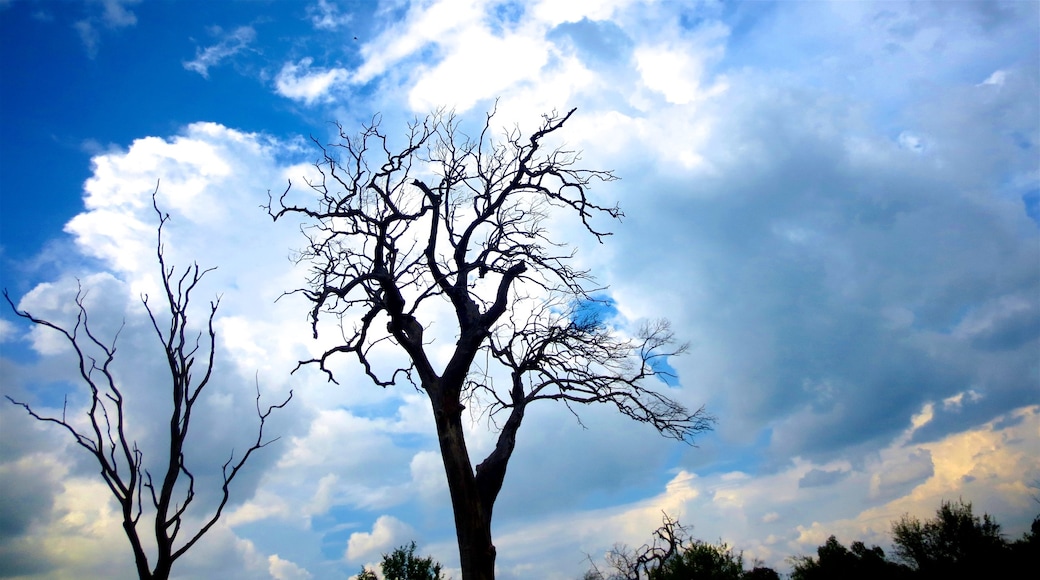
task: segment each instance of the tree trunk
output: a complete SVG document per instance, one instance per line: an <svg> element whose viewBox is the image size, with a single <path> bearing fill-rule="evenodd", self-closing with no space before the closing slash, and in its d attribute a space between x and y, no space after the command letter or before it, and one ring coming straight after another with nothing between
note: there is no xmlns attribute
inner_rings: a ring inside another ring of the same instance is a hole
<svg viewBox="0 0 1040 580"><path fill-rule="evenodd" d="M150 569L147 556L142 545L133 521L132 510L132 504L128 501L123 502L123 525L124 531L131 545L134 556L136 569L140 580L153 580L156 578L152 573ZM162 580L167 580L169 573L166 577L162 577Z"/></svg>
<svg viewBox="0 0 1040 580"><path fill-rule="evenodd" d="M465 441L461 418L462 407L456 399L438 400L431 396L439 443L446 474L455 520L463 580L494 580L496 551L492 542L490 524L491 506L485 506L481 498Z"/></svg>

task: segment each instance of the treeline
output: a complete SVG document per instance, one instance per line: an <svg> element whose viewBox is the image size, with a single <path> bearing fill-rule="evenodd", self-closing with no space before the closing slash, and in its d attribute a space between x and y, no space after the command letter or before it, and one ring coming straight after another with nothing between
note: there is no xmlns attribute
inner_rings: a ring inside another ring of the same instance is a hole
<svg viewBox="0 0 1040 580"><path fill-rule="evenodd" d="M924 521L906 514L891 526L895 558L887 556L882 548L855 541L847 548L833 536L816 549L816 556L799 555L788 558L793 567L791 580L812 580L835 579L851 580L884 578L888 580L938 578L1027 577L1027 571L1040 569L1040 514L1034 519L1030 530L1017 540L1008 540L1001 532L1000 526L989 513L980 517L973 515L971 502L954 502L944 501L934 517ZM748 568L742 553L723 543L715 544L693 539L682 525L666 515L662 526L654 532L651 542L635 550L616 545L607 555L605 565L602 569L594 563L581 580L779 580L779 573L755 561Z"/></svg>
<svg viewBox="0 0 1040 580"><path fill-rule="evenodd" d="M1001 532L999 523L990 515L974 516L971 502L944 501L934 517L926 521L907 515L892 524L894 559L889 558L880 546L867 547L862 541L855 541L847 548L833 536L817 548L815 557L801 555L788 558L793 567L790 580L888 580L982 578L987 575L998 578L1028 577L1040 568L1040 515L1034 518L1030 530L1017 540L1007 540ZM781 574L757 561L746 563L743 554L724 543L710 543L692 538L687 528L665 514L662 526L655 531L650 542L635 550L619 545L608 552L603 570L594 561L581 580L780 580ZM413 542L384 555L380 566L384 580L445 580L441 565L430 557L415 556L416 546ZM356 580L375 580L379 577L371 569L363 568Z"/></svg>

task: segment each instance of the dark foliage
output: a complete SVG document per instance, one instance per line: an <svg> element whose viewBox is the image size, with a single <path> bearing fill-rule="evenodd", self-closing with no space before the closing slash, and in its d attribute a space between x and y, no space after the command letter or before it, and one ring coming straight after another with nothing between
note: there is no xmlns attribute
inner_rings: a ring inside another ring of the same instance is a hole
<svg viewBox="0 0 1040 580"><path fill-rule="evenodd" d="M826 542L817 549L817 558L803 556L793 558L793 566L792 580L822 580L836 578L845 578L851 580L867 580L877 578L885 578L896 579L909 577L910 569L902 565L887 560L883 550L877 546L867 548L863 542L857 541L853 542L850 549L845 547L832 534Z"/></svg>
<svg viewBox="0 0 1040 580"><path fill-rule="evenodd" d="M407 546L398 547L389 554L384 554L381 563L381 570L385 580L446 580L441 573L441 565L430 557L419 557L415 556L416 545L414 541ZM358 580L376 580L377 576L373 571L363 568L358 576Z"/></svg>
<svg viewBox="0 0 1040 580"><path fill-rule="evenodd" d="M1009 563L1009 568L1013 570L1040 570L1040 515L1037 515L1032 522L1030 530L1023 534L1021 538L1010 545L1011 556Z"/></svg>
<svg viewBox="0 0 1040 580"><path fill-rule="evenodd" d="M698 541L692 541L681 551L672 557L667 559L649 573L648 580L678 580L694 578L708 580L739 580L745 577L743 556L740 552L734 553L726 543L714 544Z"/></svg>
<svg viewBox="0 0 1040 580"><path fill-rule="evenodd" d="M1000 525L987 513L980 518L972 513L972 503L960 501L953 502L944 501L933 519L922 521L905 514L892 528L896 555L922 575L929 577L949 577L953 574L965 574L976 577L1006 569L1009 546L1000 533Z"/></svg>
<svg viewBox="0 0 1040 580"><path fill-rule="evenodd" d="M1017 541L1009 542L1000 534L1000 525L988 514L979 517L972 514L972 503L943 501L934 518L925 521L906 515L892 525L893 539L898 562L888 559L880 547L867 548L861 541L852 542L851 549L844 547L833 535L817 551L818 558L803 556L791 558L794 568L791 578L795 580L814 580L835 578L850 579L952 578L1017 577L1025 570L1037 570L1040 563L1040 515L1033 522L1032 529Z"/></svg>

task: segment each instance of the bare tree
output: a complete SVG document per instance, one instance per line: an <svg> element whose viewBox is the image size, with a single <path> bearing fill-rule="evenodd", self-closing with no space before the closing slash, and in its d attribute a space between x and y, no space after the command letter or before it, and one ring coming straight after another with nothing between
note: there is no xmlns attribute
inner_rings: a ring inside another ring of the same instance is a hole
<svg viewBox="0 0 1040 580"><path fill-rule="evenodd" d="M662 513L662 526L654 531L652 541L633 551L623 544L617 544L606 554L607 572L601 571L590 556L589 559L592 567L585 575L585 580L649 580L655 571L659 570L668 562L680 556L683 552L695 546L696 541L692 539L687 528L666 513Z"/></svg>
<svg viewBox="0 0 1040 580"><path fill-rule="evenodd" d="M465 580L494 578L495 552L490 529L492 514L527 406L536 400L556 400L568 405L606 403L671 437L684 440L711 427L713 419L701 409L691 412L672 400L643 386L643 380L661 373L655 360L680 352L666 323L651 323L639 337L624 337L586 307L597 289L589 273L572 266L573 250L553 241L544 225L555 207L567 210L598 240L609 235L592 225L595 217L621 218L620 209L598 205L586 194L593 181L614 181L612 172L578 169L579 155L561 148L547 149L544 144L573 114L546 114L540 128L525 139L516 128L497 140L491 137L492 112L476 139L463 134L455 114L439 112L411 125L407 145L395 153L377 119L352 138L340 131L341 142L321 148L324 157L315 165L320 177L306 183L317 197L300 205L286 201L292 185L266 208L274 220L291 215L305 216L308 243L298 258L310 265L309 287L296 290L311 302L310 320L317 339L319 318L331 317L340 325L344 343L300 364L316 364L335 382L328 360L337 355L353 355L376 385L390 386L403 377L425 392L431 403L454 512L463 576ZM490 419L505 413L495 449L473 469L464 435L462 413L465 404L478 404ZM423 337L438 306L449 308L457 340L445 364L433 359L432 339ZM374 353L391 344L408 358L397 368L382 369ZM503 385L494 383L495 376L508 376Z"/></svg>
<svg viewBox="0 0 1040 580"><path fill-rule="evenodd" d="M177 276L173 266L166 267L161 229L170 218L159 210L153 193L153 205L159 216L157 252L170 319L158 319L145 294L142 298L157 336L163 345L170 374L172 402L169 418L168 463L161 465L156 479L145 466L143 453L129 436L123 389L117 382L113 368L119 332L107 344L92 331L84 301L86 292L79 288L76 295L77 317L73 328L69 329L17 309L6 290L3 294L16 315L61 333L77 355L80 376L89 388L91 397L87 415L89 427L81 427L63 411L60 417L41 415L26 403L8 399L26 410L34 419L62 426L96 459L102 477L120 506L123 528L132 548L138 574L141 579L165 580L169 578L173 564L203 537L219 520L230 496L230 486L253 453L278 439L264 440L263 433L266 421L274 409L282 408L292 399L292 390L282 403L262 409L257 386L256 409L259 420L256 438L236 461L233 451L222 467L221 498L212 513L200 517L201 527L181 538L182 526L195 496L195 476L186 464L185 447L194 408L212 377L216 349L214 323L220 298L210 302L208 322L205 333L209 347L203 350L203 333L189 330L188 311L192 293L209 269L201 270L197 263ZM152 565L143 537L154 532L155 558ZM199 359L202 371L194 366Z"/></svg>
<svg viewBox="0 0 1040 580"><path fill-rule="evenodd" d="M583 575L583 580L673 580L693 578L701 578L743 580L779 580L779 576L774 569L763 566L761 561L753 560L751 570L745 569L743 551L736 551L724 542L711 543L693 538L686 527L665 513L660 527L654 531L652 540L634 551L619 543L606 553L606 571L600 570L590 555L591 568Z"/></svg>

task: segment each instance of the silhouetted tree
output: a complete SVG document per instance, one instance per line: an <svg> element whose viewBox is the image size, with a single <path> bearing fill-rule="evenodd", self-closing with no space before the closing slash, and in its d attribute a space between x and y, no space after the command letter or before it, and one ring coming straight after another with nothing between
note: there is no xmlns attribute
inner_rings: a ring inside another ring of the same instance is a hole
<svg viewBox="0 0 1040 580"><path fill-rule="evenodd" d="M692 579L715 580L741 580L745 575L743 556L741 552L734 552L727 544L721 543L717 545L699 541L694 541L684 548L681 552L666 560L658 567L652 570L649 575L649 580L683 580Z"/></svg>
<svg viewBox="0 0 1040 580"><path fill-rule="evenodd" d="M692 541L686 528L666 513L662 515L662 525L653 532L651 541L634 551L623 545L615 545L606 555L608 570L604 575L593 562L591 571L585 576L589 580L641 580L649 578L650 573L678 554Z"/></svg>
<svg viewBox="0 0 1040 580"><path fill-rule="evenodd" d="M772 568L761 566L756 566L750 571L745 573L742 577L743 580L780 580L779 574Z"/></svg>
<svg viewBox="0 0 1040 580"><path fill-rule="evenodd" d="M652 541L635 550L618 545L607 553L607 571L603 573L593 561L592 568L584 575L583 580L689 580L693 579L714 580L779 580L778 574L770 568L756 566L752 571L745 570L743 552L735 552L725 543L713 544L693 539L686 528L665 513L662 526L654 531Z"/></svg>
<svg viewBox="0 0 1040 580"><path fill-rule="evenodd" d="M168 417L148 417L148 423L168 423L168 462L158 467L157 478L145 466L143 453L129 435L124 396L113 369L118 333L107 343L92 332L84 302L85 291L79 290L74 299L78 314L73 327L69 329L17 309L6 290L4 296L16 315L61 334L77 355L80 376L89 388L91 397L87 414L89 428L78 427L75 420L66 416L65 407L60 417L41 415L28 404L8 397L11 402L22 407L36 420L60 425L98 462L103 479L119 504L124 531L131 545L138 574L141 579L165 580L169 578L173 564L199 541L219 520L230 496L230 486L253 453L273 442L263 438L264 425L273 410L284 407L292 397L292 391L282 403L261 410L259 388L256 399L256 410L259 420L256 439L236 461L233 453L223 465L220 501L210 515L201 514L202 526L180 539L186 514L195 497L195 476L188 467L185 448L194 408L211 378L214 367L216 335L213 324L220 298L211 302L206 330L208 349L201 352L203 332L195 335L188 330L188 313L191 294L207 272L195 264L177 276L173 266L167 267L163 252L162 230L169 217L156 207L153 193L153 206L159 216L157 252L169 318L157 317L146 294L142 299L156 334L163 346L170 375L171 409ZM149 557L145 534L150 534L155 543L153 561Z"/></svg>
<svg viewBox="0 0 1040 580"><path fill-rule="evenodd" d="M972 503L960 501L956 502L943 501L934 518L923 522L906 514L892 526L896 553L904 561L925 577L980 577L1006 571L1008 562L1007 556L1008 546L1001 534L999 524L987 513L981 518L972 514Z"/></svg>
<svg viewBox="0 0 1040 580"><path fill-rule="evenodd" d="M817 558L802 556L792 558L793 565L792 580L822 580L839 578L852 580L882 578L896 579L909 577L910 570L904 566L887 560L881 547L875 546L868 548L862 541L856 541L851 544L851 550L845 547L832 534L825 543L817 548Z"/></svg>
<svg viewBox="0 0 1040 580"><path fill-rule="evenodd" d="M411 125L407 146L395 152L375 121L356 137L347 137L340 128L341 143L322 148L323 158L316 165L320 178L308 184L317 199L287 206L288 189L266 208L275 220L294 214L308 218L308 244L299 257L310 265L309 287L297 291L312 303L310 317L315 338L320 318L331 317L340 327L344 342L301 364L316 364L334 381L328 359L343 354L354 356L376 385L389 386L403 377L426 393L430 400L453 508L464 580L493 579L496 551L491 538L492 513L528 404L551 399L568 405L606 403L639 422L649 423L665 435L685 440L711 427L713 419L701 409L693 411L642 384L664 367L655 362L685 349L672 346L673 336L665 322L649 324L635 339L621 336L584 307L594 289L589 273L571 266L572 252L554 241L544 227L552 207L570 210L587 231L600 241L606 234L591 223L595 217L620 218L620 209L598 205L586 195L592 182L616 179L610 172L577 169L578 154L560 149L546 150L545 142L571 118L574 111L548 115L539 129L525 139L516 129L499 142L491 138L491 113L477 139L462 135L455 115L439 113ZM481 405L489 418L505 413L494 449L474 470L467 447L462 416L464 404ZM435 344L426 330L445 306L452 314L454 345ZM408 360L392 370L379 369L373 352L389 342ZM433 357L447 347L448 357Z"/></svg>
<svg viewBox="0 0 1040 580"><path fill-rule="evenodd" d="M1019 570L1040 570L1040 514L1033 519L1029 532L1025 532L1021 538L1010 545L1012 556L1010 565L1010 569Z"/></svg>
<svg viewBox="0 0 1040 580"><path fill-rule="evenodd" d="M385 580L444 580L445 578L441 573L442 566L431 557L419 557L415 556L416 545L414 541L407 546L398 547L389 554L383 554L381 569ZM356 580L377 580L377 576L373 571L363 568Z"/></svg>

